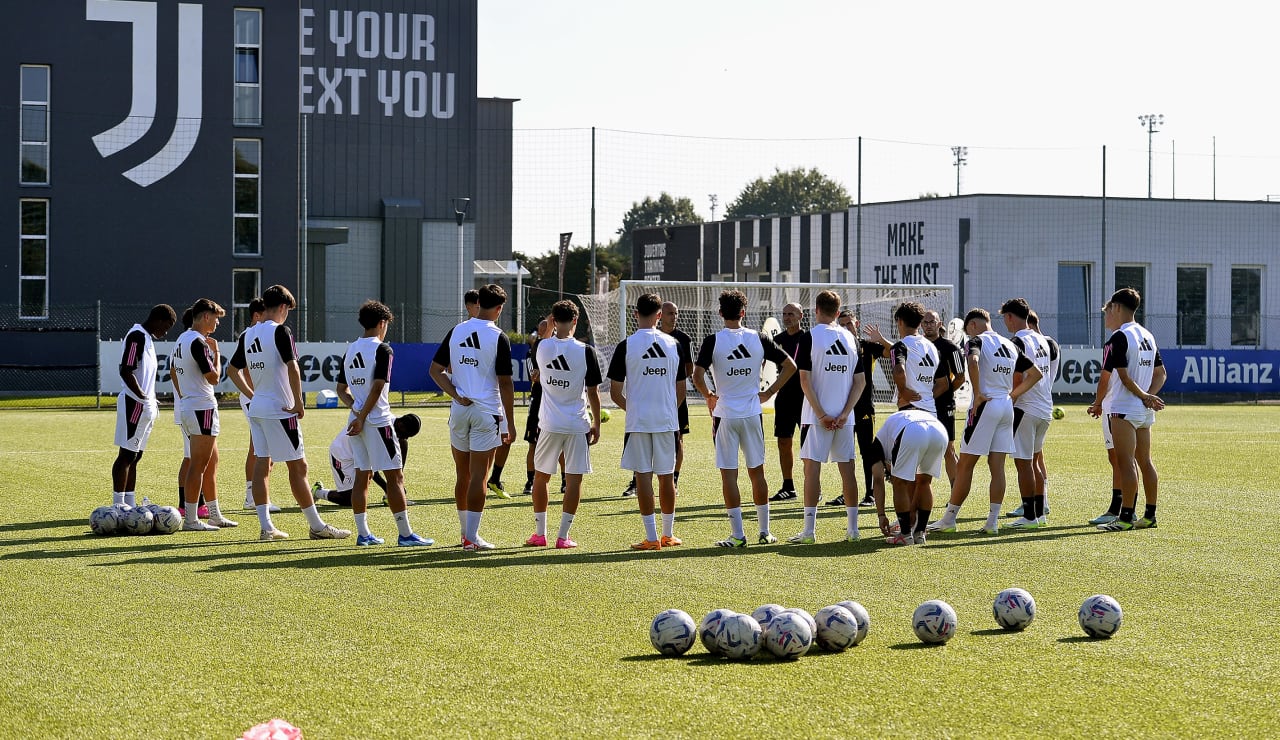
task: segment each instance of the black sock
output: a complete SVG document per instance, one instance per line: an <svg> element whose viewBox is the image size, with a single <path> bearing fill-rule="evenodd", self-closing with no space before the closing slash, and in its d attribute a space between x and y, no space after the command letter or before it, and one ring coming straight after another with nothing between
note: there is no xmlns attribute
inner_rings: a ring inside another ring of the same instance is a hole
<svg viewBox="0 0 1280 740"><path fill-rule="evenodd" d="M494 465L489 479L489 483L501 483L501 476L504 466Z"/></svg>
<svg viewBox="0 0 1280 740"><path fill-rule="evenodd" d="M1112 493L1112 498L1111 503L1107 511L1107 514L1112 515L1118 515L1121 509L1123 496L1121 490L1117 488L1113 488Z"/></svg>
<svg viewBox="0 0 1280 740"><path fill-rule="evenodd" d="M185 508L185 491L184 486L178 486L179 500L179 508Z"/></svg>
<svg viewBox="0 0 1280 740"><path fill-rule="evenodd" d="M200 493L198 501L198 507L205 507L206 503L203 493Z"/></svg>
<svg viewBox="0 0 1280 740"><path fill-rule="evenodd" d="M794 482L792 478L785 478L782 484L782 489L789 491L794 490Z"/></svg>
<svg viewBox="0 0 1280 740"><path fill-rule="evenodd" d="M912 530L912 513L911 511L897 513L897 517L899 521L901 532L904 536L910 534Z"/></svg>
<svg viewBox="0 0 1280 740"><path fill-rule="evenodd" d="M1144 518L1154 521L1156 517L1156 504L1145 504Z"/></svg>
<svg viewBox="0 0 1280 740"><path fill-rule="evenodd" d="M1038 495L1032 498L1037 519L1046 516L1046 497L1043 495Z"/></svg>
<svg viewBox="0 0 1280 740"><path fill-rule="evenodd" d="M1036 519L1034 497L1028 498L1025 497L1021 499L1022 503L1022 517L1029 520L1033 520Z"/></svg>
<svg viewBox="0 0 1280 740"><path fill-rule="evenodd" d="M921 532L925 531L931 512L931 510L918 510L916 515L915 532Z"/></svg>
<svg viewBox="0 0 1280 740"><path fill-rule="evenodd" d="M674 471L673 476L673 483L677 485L678 485L679 480L680 476L680 471Z"/></svg>
<svg viewBox="0 0 1280 740"><path fill-rule="evenodd" d="M531 485L534 481L535 477L535 471L527 471L527 485Z"/></svg>
<svg viewBox="0 0 1280 740"><path fill-rule="evenodd" d="M1135 510L1136 507L1120 507L1119 520L1130 523L1134 522Z"/></svg>

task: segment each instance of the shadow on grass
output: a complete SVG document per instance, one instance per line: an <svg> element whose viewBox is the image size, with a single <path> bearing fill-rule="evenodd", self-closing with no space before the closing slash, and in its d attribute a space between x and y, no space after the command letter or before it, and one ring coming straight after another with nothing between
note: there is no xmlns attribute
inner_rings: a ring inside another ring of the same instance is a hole
<svg viewBox="0 0 1280 740"><path fill-rule="evenodd" d="M653 662L672 661L689 663L708 656L704 655L686 653L682 655L674 656L664 655L656 652L639 655L624 656L618 659L622 662Z"/></svg>
<svg viewBox="0 0 1280 740"><path fill-rule="evenodd" d="M0 524L0 533L11 531L28 531L42 529L48 529L72 526L87 526L88 517L79 519L23 522L17 522L5 524ZM26 540L22 542L30 542L30 540Z"/></svg>
<svg viewBox="0 0 1280 740"><path fill-rule="evenodd" d="M1063 637L1058 639L1057 642L1066 644L1083 643L1097 643L1106 642L1111 638L1099 637L1092 637L1085 635L1076 635L1078 636Z"/></svg>
<svg viewBox="0 0 1280 740"><path fill-rule="evenodd" d="M930 649L945 648L945 643L906 642L908 643L900 643L889 646L891 650L911 650Z"/></svg>
<svg viewBox="0 0 1280 740"><path fill-rule="evenodd" d="M990 628L988 629L974 630L970 632L971 635L978 636L992 636L1011 635L1018 634L1020 631L1012 630L1008 630L997 628Z"/></svg>
<svg viewBox="0 0 1280 740"><path fill-rule="evenodd" d="M945 549L957 547L985 546L1034 541L1049 541L1088 535L1107 535L1108 533L1098 531L1093 525L1078 525L1041 528L1036 530L1021 532L1015 530L1005 531L998 535L982 535L976 531L952 533L930 533L926 549Z"/></svg>

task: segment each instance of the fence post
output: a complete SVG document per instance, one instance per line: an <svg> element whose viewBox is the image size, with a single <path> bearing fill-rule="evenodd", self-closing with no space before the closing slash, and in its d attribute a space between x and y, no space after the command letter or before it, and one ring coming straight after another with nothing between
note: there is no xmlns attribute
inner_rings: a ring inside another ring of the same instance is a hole
<svg viewBox="0 0 1280 740"><path fill-rule="evenodd" d="M95 332L94 341L94 354L100 358L97 363L95 396L97 409L101 409L102 368L100 357L101 329L101 301L100 299L96 301Z"/></svg>

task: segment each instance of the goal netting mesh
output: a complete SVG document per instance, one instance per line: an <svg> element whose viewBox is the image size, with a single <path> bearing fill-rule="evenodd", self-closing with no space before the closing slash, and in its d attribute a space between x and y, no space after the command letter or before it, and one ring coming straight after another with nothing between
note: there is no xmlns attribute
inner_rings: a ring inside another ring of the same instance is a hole
<svg viewBox="0 0 1280 740"><path fill-rule="evenodd" d="M781 331L781 314L784 306L794 302L805 308L803 329L810 325L816 295L827 288L841 296L842 305L852 308L863 324L876 326L888 340L896 339L892 311L903 301L915 301L938 312L949 327L953 302L952 287L948 285L899 285L743 282L674 282L622 281L618 289L602 294L581 296L592 330L595 345L607 364L618 342L637 329L633 308L639 295L656 292L663 300L675 303L679 309L678 327L693 338L695 355L703 338L724 327L718 312L718 296L726 289L738 289L747 296L746 316L742 325L771 335ZM892 404L894 394L887 362L877 362L874 400L879 404ZM762 374L762 383L771 383L777 370L768 364ZM696 394L690 382L688 389L691 395Z"/></svg>

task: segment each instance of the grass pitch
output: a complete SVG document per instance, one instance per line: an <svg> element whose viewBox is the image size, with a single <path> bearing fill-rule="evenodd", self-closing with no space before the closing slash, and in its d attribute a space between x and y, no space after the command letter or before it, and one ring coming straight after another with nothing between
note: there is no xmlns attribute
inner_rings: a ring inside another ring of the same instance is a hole
<svg viewBox="0 0 1280 740"><path fill-rule="evenodd" d="M982 467L956 535L936 535L923 549L882 546L871 513L862 515L863 542L844 544L844 511L823 506L816 545L719 550L711 544L727 532L705 410L695 408L678 502L677 533L687 544L654 554L629 551L642 532L634 500L618 498L628 477L617 468L623 427L620 411L605 428L574 528L578 551L532 550L519 546L533 529L529 499L489 502L481 532L500 549L484 555L460 552L444 409L419 409L425 432L412 442L407 472L414 528L440 542L426 551L306 540L306 524L287 494L283 469L273 476L273 499L288 506L275 520L293 540L259 544L255 516L241 510L247 429L235 409L224 410L219 487L238 529L167 536L98 538L88 533L87 513L110 500L113 412L0 412L0 737L234 737L260 721L281 716L310 737L601 736L766 734L780 736L1273 736L1280 732L1273 699L1280 658L1265 627L1280 608L1274 564L1280 555L1276 466L1280 414L1267 406L1170 407L1155 426L1155 456L1162 477L1158 530L1102 534L1083 522L1105 508L1111 488L1097 422L1072 405L1049 434L1050 529L982 539L974 533L986 511ZM736 663L710 658L699 645L682 658L661 658L647 642L651 616L673 606L699 618L717 606L747 612L766 601L815 610L843 599L858 600L871 612L872 632L860 646L839 654L812 653L797 661ZM139 494L172 505L181 447L174 425L160 423L140 464ZM949 601L960 615L957 636L943 647L924 647L910 631L913 607L932 597ZM1114 595L1125 609L1125 625L1111 641L1087 640L1075 622L1080 601L1098 592ZM1025 633L1001 633L991 617L991 600L1000 589L1017 585L1036 596L1039 616ZM303 421L313 472L327 479L323 451L344 420L342 412L311 410ZM800 527L800 503L774 504L774 532L785 538ZM525 444L517 441L504 478L509 490L521 488ZM388 510L374 505L370 525L383 537L396 533ZM320 504L327 521L350 528L351 511ZM774 490L780 481L772 448L765 468ZM547 523L553 534L560 513L554 493ZM833 469L823 478L828 498L838 487Z"/></svg>

